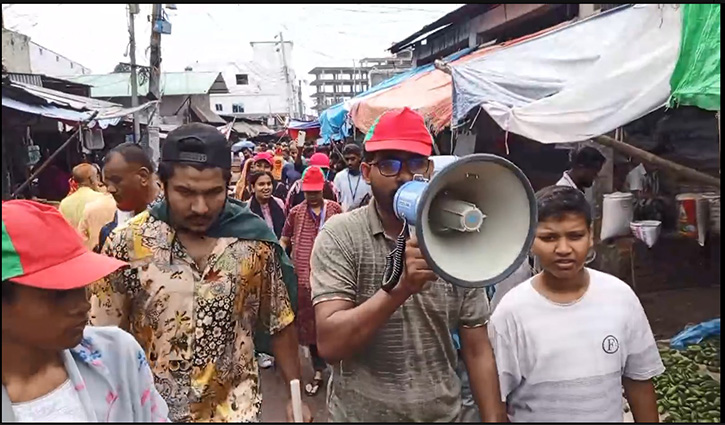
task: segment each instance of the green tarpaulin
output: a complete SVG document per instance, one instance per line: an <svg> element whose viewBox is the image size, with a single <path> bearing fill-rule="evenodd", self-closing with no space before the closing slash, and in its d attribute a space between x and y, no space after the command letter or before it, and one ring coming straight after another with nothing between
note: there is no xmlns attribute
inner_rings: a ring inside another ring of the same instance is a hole
<svg viewBox="0 0 725 425"><path fill-rule="evenodd" d="M670 107L682 106L687 105L715 111L720 110L720 4L684 4L682 32L679 58L670 82L671 88Z"/></svg>

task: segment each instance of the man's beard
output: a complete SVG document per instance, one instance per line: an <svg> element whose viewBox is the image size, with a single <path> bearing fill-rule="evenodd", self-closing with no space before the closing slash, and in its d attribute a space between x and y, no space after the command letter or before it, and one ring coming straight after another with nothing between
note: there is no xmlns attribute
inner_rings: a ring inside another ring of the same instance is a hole
<svg viewBox="0 0 725 425"><path fill-rule="evenodd" d="M358 167L356 168L348 168L349 174L355 176L359 175L360 173L360 168Z"/></svg>
<svg viewBox="0 0 725 425"><path fill-rule="evenodd" d="M378 204L378 208L383 211L390 213L394 213L394 198L397 191L401 185L396 188L388 192L383 191L379 188L374 187L376 186L371 186L372 193L376 203Z"/></svg>
<svg viewBox="0 0 725 425"><path fill-rule="evenodd" d="M190 215L182 217L172 209L167 196L167 200L168 216L172 227L178 232L196 235L200 237L205 236L208 231L215 223L219 218L223 211L223 208L213 219L211 214L202 216L200 215ZM208 223L203 230L198 228L193 228L185 223L187 223L197 218L201 218Z"/></svg>

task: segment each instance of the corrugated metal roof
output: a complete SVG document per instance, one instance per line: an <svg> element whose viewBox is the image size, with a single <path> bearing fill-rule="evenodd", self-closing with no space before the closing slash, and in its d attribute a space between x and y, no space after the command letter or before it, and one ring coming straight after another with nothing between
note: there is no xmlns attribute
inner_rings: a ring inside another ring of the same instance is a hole
<svg viewBox="0 0 725 425"><path fill-rule="evenodd" d="M42 115L50 118L73 122L86 121L94 111L100 112L90 127L97 123L103 128L118 124L123 118L150 107L154 102L149 102L134 108L126 108L118 104L61 92L55 90L17 82L11 82L7 84L3 84L2 101L3 106L33 114Z"/></svg>
<svg viewBox="0 0 725 425"><path fill-rule="evenodd" d="M50 89L39 86L32 85L14 81L14 85L21 88L26 92L32 95L39 97L52 104L77 110L94 110L112 107L119 107L121 105L96 99L79 96Z"/></svg>
<svg viewBox="0 0 725 425"><path fill-rule="evenodd" d="M42 79L40 74L15 73L7 73L8 77L9 77L10 81L23 83L38 86L42 86Z"/></svg>
<svg viewBox="0 0 725 425"><path fill-rule="evenodd" d="M466 4L461 7L449 13L430 24L424 26L423 28L407 37L403 40L392 45L388 50L394 54L406 48L415 42L421 40L421 36L428 36L445 26L458 24L463 21L469 20L486 12L500 5L498 4Z"/></svg>
<svg viewBox="0 0 725 425"><path fill-rule="evenodd" d="M203 105L191 103L190 108L193 113L200 122L210 124L223 124L227 122L224 119L220 117L209 108L208 107L204 108Z"/></svg>
<svg viewBox="0 0 725 425"><path fill-rule="evenodd" d="M235 121L233 127L234 131L240 134L246 135L247 137L252 138L257 136L261 134L272 134L273 130L270 129L266 126L260 123L256 123L244 121Z"/></svg>
<svg viewBox="0 0 725 425"><path fill-rule="evenodd" d="M213 93L229 93L220 72L170 72L162 74L160 87L163 95L171 96L176 95L193 95ZM95 98L131 97L130 73L112 73L103 75L82 75L71 77L66 77L67 80L92 86L91 96ZM138 96L144 96L149 92L148 81L144 81L144 84L138 84Z"/></svg>

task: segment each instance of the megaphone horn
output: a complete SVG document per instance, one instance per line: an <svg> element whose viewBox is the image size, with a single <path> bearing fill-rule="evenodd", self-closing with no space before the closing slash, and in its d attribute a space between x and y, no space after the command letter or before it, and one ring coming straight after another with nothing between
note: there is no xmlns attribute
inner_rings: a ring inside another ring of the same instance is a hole
<svg viewBox="0 0 725 425"><path fill-rule="evenodd" d="M398 189L394 198L394 211L410 228L405 230L415 234L422 252L432 270L446 281L458 286L474 288L497 284L515 271L527 257L533 240L537 213L533 188L523 172L511 162L501 157L488 154L475 154L458 159L454 157L432 157L436 168L430 182L419 175ZM401 234L395 249L388 258L384 289L389 290L394 286L402 273L402 266L405 235Z"/></svg>

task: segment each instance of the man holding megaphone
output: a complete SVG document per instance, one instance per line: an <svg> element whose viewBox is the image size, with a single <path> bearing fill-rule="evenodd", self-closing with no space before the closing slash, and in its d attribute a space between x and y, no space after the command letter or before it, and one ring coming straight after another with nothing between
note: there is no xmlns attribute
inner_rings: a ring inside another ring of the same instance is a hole
<svg viewBox="0 0 725 425"><path fill-rule="evenodd" d="M397 285L382 290L386 274L386 260L405 224L394 212L394 197L399 188L417 175L430 179L433 169L430 159L433 140L422 116L407 108L385 112L372 126L365 139L362 176L371 186L373 199L368 206L332 218L320 232L313 250L311 262L311 285L316 318L318 351L333 367L328 397L329 418L335 422L449 422L458 420L461 408L461 383L456 373L457 353L450 331L459 329L464 360L468 369L475 399L485 421L506 421L505 408L501 402L496 367L486 325L491 311L484 289L455 286L439 278L425 259L414 234L407 242L403 261L405 265Z"/></svg>

